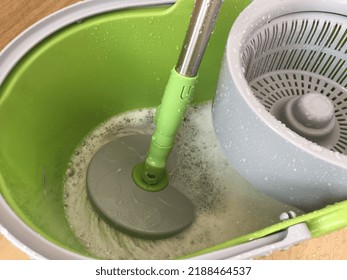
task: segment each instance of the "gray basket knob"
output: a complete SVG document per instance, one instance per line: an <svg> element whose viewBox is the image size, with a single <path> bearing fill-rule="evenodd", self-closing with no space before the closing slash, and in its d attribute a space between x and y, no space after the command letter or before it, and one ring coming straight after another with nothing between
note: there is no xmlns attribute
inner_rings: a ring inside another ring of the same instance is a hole
<svg viewBox="0 0 347 280"><path fill-rule="evenodd" d="M307 94L300 96L295 97L288 102L285 107L285 120L287 125L296 132L301 135L307 137L322 137L330 134L333 130L335 126L334 106L329 98L322 94L318 93L307 93Z"/></svg>

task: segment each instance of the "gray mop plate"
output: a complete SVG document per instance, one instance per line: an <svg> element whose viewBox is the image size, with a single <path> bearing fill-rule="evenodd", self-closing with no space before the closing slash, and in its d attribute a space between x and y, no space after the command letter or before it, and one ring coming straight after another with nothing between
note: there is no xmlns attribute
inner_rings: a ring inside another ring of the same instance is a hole
<svg viewBox="0 0 347 280"><path fill-rule="evenodd" d="M190 226L194 219L195 213L194 206L191 201L174 187L170 185L163 190L158 192L149 192L140 188L133 182L132 175L132 170L135 165L145 159L150 143L150 135L136 134L117 139L103 146L94 156L89 165L87 175L87 189L90 201L97 213L110 224L121 231L137 237L149 239L159 239L168 237L180 232Z"/></svg>

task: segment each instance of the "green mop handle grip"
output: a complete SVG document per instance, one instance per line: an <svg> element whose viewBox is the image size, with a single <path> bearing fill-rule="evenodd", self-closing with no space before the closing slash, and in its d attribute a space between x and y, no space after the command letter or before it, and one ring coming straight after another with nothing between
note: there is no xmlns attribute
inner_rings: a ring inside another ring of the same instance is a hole
<svg viewBox="0 0 347 280"><path fill-rule="evenodd" d="M139 186L144 189L150 191L158 191L166 187L168 180L165 168L167 159L174 144L176 134L181 124L188 106L191 100L197 80L197 77L189 77L183 76L176 71L176 69L172 69L170 77L168 82L160 105L157 109L155 120L156 128L153 135L149 151L145 162L134 168L134 179ZM140 172L142 173L140 177Z"/></svg>
<svg viewBox="0 0 347 280"><path fill-rule="evenodd" d="M165 168L166 160L174 144L176 134L184 117L187 108L192 98L192 96L197 79L197 77L187 77L180 75L174 68L172 71L162 99L161 104L158 108L155 119L156 129L152 137L152 140L150 148L146 161L148 169L149 174L156 169L161 169Z"/></svg>

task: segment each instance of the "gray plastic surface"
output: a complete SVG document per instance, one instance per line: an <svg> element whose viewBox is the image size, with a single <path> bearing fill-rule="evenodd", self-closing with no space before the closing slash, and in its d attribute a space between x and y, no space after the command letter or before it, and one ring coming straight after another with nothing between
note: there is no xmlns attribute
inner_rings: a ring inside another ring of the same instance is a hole
<svg viewBox="0 0 347 280"><path fill-rule="evenodd" d="M165 238L178 233L182 231L191 225L195 216L195 211L194 206L191 201L174 187L169 184L166 188L161 191L155 192L146 191L137 186L134 182L132 176L133 167L137 164L144 161L150 145L151 135L135 134L116 139L102 147L94 156L89 165L87 175L87 188L90 201L99 214L114 227L129 234L142 238L155 239ZM168 163L169 166L173 164Z"/></svg>
<svg viewBox="0 0 347 280"><path fill-rule="evenodd" d="M283 117L274 115L291 129L300 135L327 148L332 149L339 140L340 131L336 121L334 107L329 98L322 94L318 93L304 93L306 94L294 97L288 100L284 107L284 112Z"/></svg>
<svg viewBox="0 0 347 280"><path fill-rule="evenodd" d="M262 191L288 204L306 211L312 211L333 203L347 199L347 158L344 154L347 141L346 98L347 91L344 87L347 78L346 61L346 22L347 6L345 1L301 0L256 0L238 17L229 35L218 88L213 107L213 119L216 135L226 156L230 162L249 182ZM311 92L319 92L332 97L335 108L335 117L338 124L338 141L329 149L308 140L294 132L273 116L274 111L289 101L285 99L302 94L302 88ZM300 89L296 90L295 81ZM264 101L259 102L263 95ZM287 78L284 75L295 76ZM322 32L317 31L320 27Z"/></svg>

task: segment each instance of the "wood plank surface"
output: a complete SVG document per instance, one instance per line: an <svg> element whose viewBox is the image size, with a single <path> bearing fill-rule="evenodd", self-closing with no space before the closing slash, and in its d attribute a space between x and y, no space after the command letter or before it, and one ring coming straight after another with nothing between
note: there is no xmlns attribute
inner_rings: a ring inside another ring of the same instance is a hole
<svg viewBox="0 0 347 280"><path fill-rule="evenodd" d="M10 41L28 27L37 21L53 12L66 6L77 2L77 0L0 0L1 7L0 12L0 50L4 48ZM276 252L262 259L270 260L287 259L337 259L342 259L347 260L347 228L322 237L304 242L286 251ZM0 260L7 259L27 259L28 257L22 252L16 248L2 236L0 234Z"/></svg>
<svg viewBox="0 0 347 280"><path fill-rule="evenodd" d="M11 243L3 236L0 233L0 260L27 260L28 258L28 256L16 247Z"/></svg>

